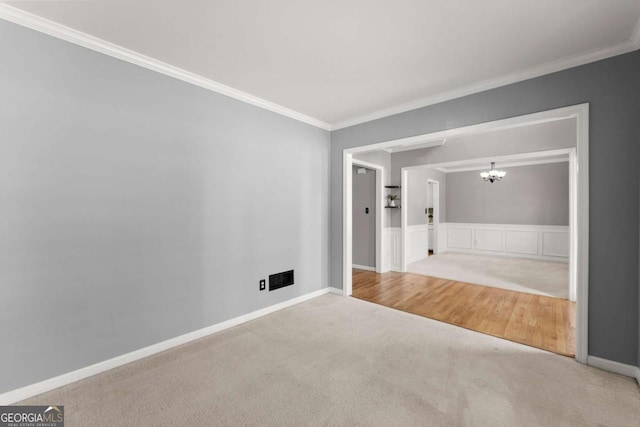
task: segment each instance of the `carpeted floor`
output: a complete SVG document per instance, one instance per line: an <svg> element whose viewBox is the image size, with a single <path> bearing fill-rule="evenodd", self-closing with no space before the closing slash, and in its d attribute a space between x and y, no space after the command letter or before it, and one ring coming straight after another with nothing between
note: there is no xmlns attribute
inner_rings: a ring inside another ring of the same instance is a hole
<svg viewBox="0 0 640 427"><path fill-rule="evenodd" d="M640 421L640 392L635 380L581 365L568 358L352 298L325 295L214 335L30 399L21 404L65 404L66 426L130 426L223 425L227 426L264 425L483 426L632 426Z"/></svg>
<svg viewBox="0 0 640 427"><path fill-rule="evenodd" d="M488 286L566 299L568 298L569 273L568 263L532 260L528 259L478 255L463 254L448 252L435 255L408 265L408 272L435 277Z"/></svg>

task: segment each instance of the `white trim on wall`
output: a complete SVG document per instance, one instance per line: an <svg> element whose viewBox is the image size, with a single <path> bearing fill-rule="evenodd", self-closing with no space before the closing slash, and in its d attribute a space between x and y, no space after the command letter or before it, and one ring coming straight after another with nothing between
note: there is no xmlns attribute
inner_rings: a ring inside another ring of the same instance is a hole
<svg viewBox="0 0 640 427"><path fill-rule="evenodd" d="M571 185L576 189L571 196L574 207L574 214L570 218L571 233L570 256L570 274L575 275L577 308L576 313L576 360L582 363L587 363L588 347L588 311L589 289L589 104L581 104L576 114L577 140L576 151L571 156L572 161L570 173Z"/></svg>
<svg viewBox="0 0 640 427"><path fill-rule="evenodd" d="M352 214L352 176L353 154L344 149L343 156L343 245L343 292L346 297L352 294Z"/></svg>
<svg viewBox="0 0 640 427"><path fill-rule="evenodd" d="M331 125L331 130L337 130L409 111L448 101L481 92L534 78L597 61L634 51L640 48L640 21L633 36L628 40L608 48L594 50L570 57L532 67L528 69L483 81L449 91L444 92L431 96L342 121Z"/></svg>
<svg viewBox="0 0 640 427"><path fill-rule="evenodd" d="M383 226L386 213L384 207L385 194L384 193L384 185L385 179L383 166L353 158L352 161L352 165L367 168L375 172L375 191L376 197L375 201L376 209L375 240L375 260L376 266L372 270L379 273L383 272L384 258L383 248L385 239L384 240Z"/></svg>
<svg viewBox="0 0 640 427"><path fill-rule="evenodd" d="M331 130L330 124L317 119L215 81L158 60L58 23L39 16L5 4L0 3L0 18L98 52L142 67L197 86L290 118L326 130Z"/></svg>
<svg viewBox="0 0 640 427"><path fill-rule="evenodd" d="M507 168L516 167L558 163L569 162L568 156L567 158L548 159L534 160L530 160L507 162L506 163L502 162L500 164L500 168ZM474 166L453 168L441 167L437 168L438 171L445 173L452 173L484 170L488 169L486 165L481 166Z"/></svg>
<svg viewBox="0 0 640 427"><path fill-rule="evenodd" d="M431 234L428 237L428 242L427 249L433 251L433 254L437 254L441 252L439 247L440 233L440 182L430 178L427 181L427 202L429 199L429 189L433 190L431 195L433 212L432 224L428 224L428 228L430 227Z"/></svg>
<svg viewBox="0 0 640 427"><path fill-rule="evenodd" d="M407 272L408 258L408 240L405 231L407 229L408 221L408 206L407 202L409 182L408 175L408 171L403 169L401 172L401 195L400 197L401 201L400 205L401 205L400 211L401 215L401 252L400 250L401 265L400 272Z"/></svg>
<svg viewBox="0 0 640 427"><path fill-rule="evenodd" d="M354 269L358 269L368 271L376 271L376 269L375 267L367 266L356 264L352 264L352 268Z"/></svg>
<svg viewBox="0 0 640 427"><path fill-rule="evenodd" d="M386 227L384 230L386 244L384 248L385 252L385 260L386 262L384 271L401 271L401 266L402 236L400 227Z"/></svg>
<svg viewBox="0 0 640 427"><path fill-rule="evenodd" d="M10 405L20 401L54 389L144 358L215 333L247 322L314 298L329 293L337 293L342 294L342 290L335 288L328 287L274 305L239 316L159 343L122 355L49 379L0 394L0 405Z"/></svg>
<svg viewBox="0 0 640 427"><path fill-rule="evenodd" d="M305 114L293 110L174 66L42 17L0 2L0 18L5 20L134 64L212 91L325 130L332 131L458 98L552 73L623 54L640 48L640 20L629 39L611 47L593 50L480 82L413 101L330 124Z"/></svg>
<svg viewBox="0 0 640 427"><path fill-rule="evenodd" d="M569 226L522 225L518 224L489 224L467 223L446 223L447 230L447 251L452 252L461 250L465 253L473 253L490 255L503 256L562 262L569 262ZM451 236L458 230L468 231L467 235ZM462 237L465 244L456 244L450 241L449 236L459 242Z"/></svg>
<svg viewBox="0 0 640 427"><path fill-rule="evenodd" d="M610 360L589 355L587 359L587 365L604 370L637 379L640 384L640 380L637 376L640 368L633 366Z"/></svg>
<svg viewBox="0 0 640 427"><path fill-rule="evenodd" d="M640 19L639 19L636 25L632 36L631 39L636 49L640 49Z"/></svg>
<svg viewBox="0 0 640 427"><path fill-rule="evenodd" d="M343 158L343 176L344 180L343 197L343 292L346 297L352 294L352 247L353 222L352 211L352 169L354 165L365 167L376 171L376 208L379 213L376 217L376 266L375 271L380 273L385 271L385 264L386 264L384 251L385 245L385 234L383 228L383 216L385 215L384 204L384 188L383 183L385 182L384 169L382 166L352 158L354 156L345 150Z"/></svg>
<svg viewBox="0 0 640 427"><path fill-rule="evenodd" d="M429 224L422 224L416 225L407 226L407 233L406 233L408 244L407 243L408 250L407 259L407 263L410 264L427 258L431 236L434 232L436 226Z"/></svg>

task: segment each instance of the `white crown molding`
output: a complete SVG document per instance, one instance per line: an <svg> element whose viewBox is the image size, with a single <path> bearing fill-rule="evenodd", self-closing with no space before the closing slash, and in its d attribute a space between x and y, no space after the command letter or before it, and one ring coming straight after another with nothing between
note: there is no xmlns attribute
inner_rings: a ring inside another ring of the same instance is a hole
<svg viewBox="0 0 640 427"><path fill-rule="evenodd" d="M566 158L546 159L537 159L518 161L507 162L503 162L496 168L499 169L526 166L557 163L569 162L568 155ZM437 168L438 171L446 173L452 173L473 171L484 170L488 169L488 165L485 164L484 166L471 166L465 167L451 168L443 167Z"/></svg>
<svg viewBox="0 0 640 427"><path fill-rule="evenodd" d="M640 48L640 20L633 38L612 47L590 51L565 58L502 76L441 93L436 95L424 98L343 121L331 125L331 131L342 129L378 119L394 115L458 98L538 77L571 68L633 51Z"/></svg>
<svg viewBox="0 0 640 427"><path fill-rule="evenodd" d="M417 137L412 137L404 139L407 141L404 145L388 148L384 151L391 153L396 153L404 151L409 151L417 149L438 147L444 145L446 142L446 138L441 139L433 141L428 141L420 144L420 136Z"/></svg>
<svg viewBox="0 0 640 427"><path fill-rule="evenodd" d="M424 98L331 124L228 86L144 55L20 9L0 2L0 18L5 20L125 61L203 88L328 131L333 131L454 99L582 65L640 49L640 19L636 26L634 32L629 40L608 48L590 51L516 72Z"/></svg>
<svg viewBox="0 0 640 427"><path fill-rule="evenodd" d="M331 126L327 123L317 119L228 86L144 55L63 25L0 2L0 18L81 46L174 78L264 109L325 130L330 130Z"/></svg>
<svg viewBox="0 0 640 427"><path fill-rule="evenodd" d="M632 43L634 44L636 49L640 49L640 18L639 18L631 38Z"/></svg>

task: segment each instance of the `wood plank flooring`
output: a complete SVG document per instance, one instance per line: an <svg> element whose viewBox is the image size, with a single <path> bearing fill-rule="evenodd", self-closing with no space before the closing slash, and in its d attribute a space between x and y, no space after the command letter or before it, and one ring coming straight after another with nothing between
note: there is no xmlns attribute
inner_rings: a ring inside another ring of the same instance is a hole
<svg viewBox="0 0 640 427"><path fill-rule="evenodd" d="M571 357L575 357L575 303L563 299L531 294L444 279L429 277L415 274L391 272L382 274L363 270L353 269L353 297L437 320Z"/></svg>

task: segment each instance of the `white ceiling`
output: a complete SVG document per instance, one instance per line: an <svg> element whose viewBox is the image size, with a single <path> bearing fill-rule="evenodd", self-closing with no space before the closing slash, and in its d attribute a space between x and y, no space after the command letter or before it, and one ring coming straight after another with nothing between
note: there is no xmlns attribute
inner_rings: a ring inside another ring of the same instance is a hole
<svg viewBox="0 0 640 427"><path fill-rule="evenodd" d="M187 71L203 81L211 81L209 87L224 93L325 128L338 128L558 70L640 48L640 0L634 0L286 0L200 0L180 1L147 0L111 1L40 1L4 2L11 6L0 9L0 16L51 33L32 18L15 18L17 8Z"/></svg>

